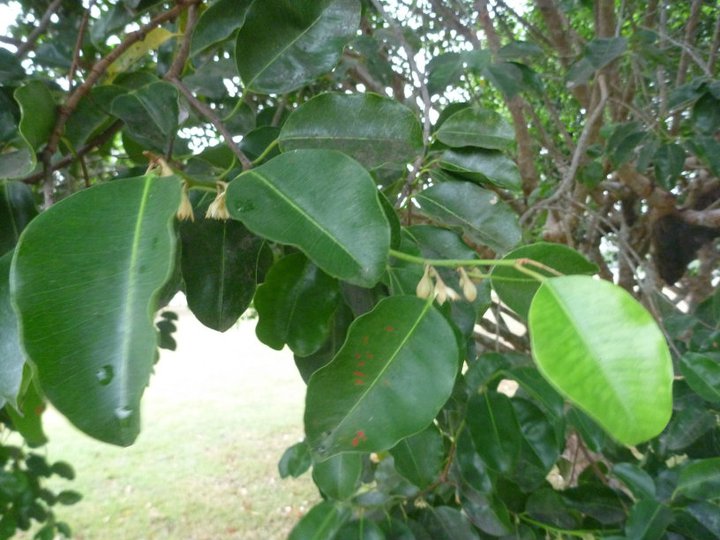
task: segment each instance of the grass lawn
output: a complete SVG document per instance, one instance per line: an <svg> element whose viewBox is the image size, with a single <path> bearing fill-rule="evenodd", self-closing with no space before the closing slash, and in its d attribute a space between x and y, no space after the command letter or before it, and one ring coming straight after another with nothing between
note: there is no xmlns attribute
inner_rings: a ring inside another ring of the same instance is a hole
<svg viewBox="0 0 720 540"><path fill-rule="evenodd" d="M50 440L47 450L49 459L70 461L78 475L74 482L53 481L52 487L81 491L85 498L73 507L55 507L58 518L68 522L79 540L212 539L272 540L285 538L300 516L320 498L309 476L281 481L276 466L285 448L301 439L304 386L288 351L276 352L259 343L254 334L255 321L245 321L222 335L203 327L183 308L178 308L177 352L163 351L143 401L143 431L134 446L123 449L99 443L80 433L54 411L45 414L45 427Z"/></svg>

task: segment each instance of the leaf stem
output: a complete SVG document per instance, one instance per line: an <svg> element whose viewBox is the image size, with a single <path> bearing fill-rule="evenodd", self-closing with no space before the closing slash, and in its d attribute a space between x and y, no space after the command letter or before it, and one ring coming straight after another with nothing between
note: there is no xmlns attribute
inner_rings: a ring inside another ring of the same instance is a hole
<svg viewBox="0 0 720 540"><path fill-rule="evenodd" d="M417 264L439 267L453 267L500 266L511 267L524 274L540 282L544 281L548 277L525 266L532 266L556 276L561 276L562 274L556 270L544 264L529 258L509 259L429 259L405 253L397 250L391 249L389 254L398 259L403 260Z"/></svg>
<svg viewBox="0 0 720 540"><path fill-rule="evenodd" d="M520 520L532 525L539 527L549 532L581 538L587 538L588 534L594 535L599 533L606 534L617 534L622 531L616 529L615 530L605 529L601 530L585 529L565 529L553 526L548 524L531 518L524 514L518 514Z"/></svg>
<svg viewBox="0 0 720 540"><path fill-rule="evenodd" d="M256 159L252 161L252 167L256 166L266 158L270 154L273 149L279 145L279 138L274 139Z"/></svg>

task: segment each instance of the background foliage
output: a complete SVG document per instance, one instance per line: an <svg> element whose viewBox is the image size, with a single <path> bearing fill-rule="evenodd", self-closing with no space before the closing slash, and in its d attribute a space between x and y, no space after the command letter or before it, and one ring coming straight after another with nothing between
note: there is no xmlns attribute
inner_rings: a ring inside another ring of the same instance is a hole
<svg viewBox="0 0 720 540"><path fill-rule="evenodd" d="M521 9L496 1L262 0L88 1L26 0L0 51L0 396L5 426L20 432L30 446L44 444L40 415L46 398L82 432L111 444L131 445L140 430L140 403L161 346L173 348L173 314L161 310L179 289L202 324L223 332L255 301L258 340L273 348L289 347L307 387L304 441L288 449L279 464L282 476L297 476L309 470L325 500L301 519L290 538L464 538L511 537L720 538L720 460L717 259L720 134L720 13L715 2L536 0ZM55 469L18 449L4 447L0 494L3 532L28 528L31 518L47 524L41 535L70 532L43 505L76 500L77 494L50 496L36 481Z"/></svg>

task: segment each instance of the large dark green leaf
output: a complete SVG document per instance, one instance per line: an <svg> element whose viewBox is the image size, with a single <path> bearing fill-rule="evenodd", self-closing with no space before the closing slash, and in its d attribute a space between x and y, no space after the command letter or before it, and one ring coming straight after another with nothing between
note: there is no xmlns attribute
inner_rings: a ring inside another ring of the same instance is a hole
<svg viewBox="0 0 720 540"><path fill-rule="evenodd" d="M429 424L450 396L458 369L457 343L451 325L431 304L409 295L385 298L370 312L356 319L351 326L345 343L332 362L315 373L310 380L306 396L305 427L308 441L318 455L324 458L346 451L378 451L393 447L400 439L418 432Z"/></svg>
<svg viewBox="0 0 720 540"><path fill-rule="evenodd" d="M0 255L10 251L15 246L22 231L37 214L32 191L29 186L20 182L0 181Z"/></svg>
<svg viewBox="0 0 720 540"><path fill-rule="evenodd" d="M475 182L492 184L499 187L516 191L520 191L522 183L520 174L515 162L501 152L493 150L476 149L459 149L445 150L440 159L440 166L444 169L458 174Z"/></svg>
<svg viewBox="0 0 720 540"><path fill-rule="evenodd" d="M191 55L194 55L227 38L234 32L243 25L248 9L254 0L217 0L201 14L193 33L191 45Z"/></svg>
<svg viewBox="0 0 720 540"><path fill-rule="evenodd" d="M428 428L412 436L402 440L389 451L393 457L397 471L407 479L420 488L425 488L437 480L442 470L445 458L444 451L444 443L442 435L436 426L431 424Z"/></svg>
<svg viewBox="0 0 720 540"><path fill-rule="evenodd" d="M12 83L20 81L26 76L25 72L21 65L20 60L15 55L5 48L0 48L0 84L6 85L8 83Z"/></svg>
<svg viewBox="0 0 720 540"><path fill-rule="evenodd" d="M333 540L338 530L350 516L350 512L348 508L326 501L324 501L313 507L299 522L293 529L289 536L289 540Z"/></svg>
<svg viewBox="0 0 720 540"><path fill-rule="evenodd" d="M505 505L494 495L481 493L469 487L463 487L460 493L461 502L463 510L473 524L484 532L494 536L501 536L510 534L513 527L509 513Z"/></svg>
<svg viewBox="0 0 720 540"><path fill-rule="evenodd" d="M554 418L561 418L563 414L564 404L564 400L557 392L540 374L537 369L530 366L520 366L503 371L510 378L516 380L524 391L542 405Z"/></svg>
<svg viewBox="0 0 720 540"><path fill-rule="evenodd" d="M673 370L669 351L663 335L652 317L629 293L610 283L585 276L565 276L545 280L534 297L529 312L529 324L533 354L541 373L566 397L583 409L620 442L630 445L637 444L658 435L669 421L672 410L672 390Z"/></svg>
<svg viewBox="0 0 720 540"><path fill-rule="evenodd" d="M474 395L468 404L468 412L466 420L478 453L486 465L493 470L506 474L512 473L518 462L522 445L522 435L518 421L510 399L505 395L490 391L486 391L481 394Z"/></svg>
<svg viewBox="0 0 720 540"><path fill-rule="evenodd" d="M16 407L16 398L20 388L25 360L20 341L16 316L12 308L9 287L9 281L10 267L13 253L9 252L0 257L0 409L7 401Z"/></svg>
<svg viewBox="0 0 720 540"><path fill-rule="evenodd" d="M496 112L485 109L465 108L451 115L440 127L435 136L443 143L452 147L462 147L471 146L494 150L505 150L513 144L515 136L512 126Z"/></svg>
<svg viewBox="0 0 720 540"><path fill-rule="evenodd" d="M720 458L712 458L694 462L688 465L681 470L679 479L676 491L674 495L682 495L686 497L699 500L714 499L720 499Z"/></svg>
<svg viewBox="0 0 720 540"><path fill-rule="evenodd" d="M427 83L428 91L432 94L437 94L442 92L450 85L457 83L463 74L464 70L464 63L463 56L457 52L448 52L432 58L427 66L428 78Z"/></svg>
<svg viewBox="0 0 720 540"><path fill-rule="evenodd" d="M312 474L313 480L324 495L331 499L344 500L353 496L360 484L360 480L363 467L362 454L352 453L345 453L336 455L324 461L314 464Z"/></svg>
<svg viewBox="0 0 720 540"><path fill-rule="evenodd" d="M249 305L255 292L256 284L261 281L272 262L272 253L264 241L248 231L241 223L233 220L223 220L207 219L203 217L213 197L205 195L195 206L195 222L185 221L179 226L182 243L182 273L188 305L199 321L211 328L223 332L232 326Z"/></svg>
<svg viewBox="0 0 720 540"><path fill-rule="evenodd" d="M652 477L645 471L635 464L629 463L616 463L612 469L612 474L623 482L637 499L654 499L656 492L654 483Z"/></svg>
<svg viewBox="0 0 720 540"><path fill-rule="evenodd" d="M336 151L324 150L294 150L280 155L263 165L242 174L230 183L227 192L227 205L231 216L242 221L252 231L271 240L298 246L312 261L329 274L361 286L372 286L377 282L385 269L390 241L390 228L379 201L375 184L369 174L354 160Z"/></svg>
<svg viewBox="0 0 720 540"><path fill-rule="evenodd" d="M586 83L595 72L608 64L624 53L627 48L627 40L622 37L614 37L610 38L595 38L586 45L584 54L569 70L567 74L567 79L577 86Z"/></svg>
<svg viewBox="0 0 720 540"><path fill-rule="evenodd" d="M421 514L421 522L433 540L478 540L479 536L472 526L468 518L457 509L446 506L438 506L440 507L431 508Z"/></svg>
<svg viewBox="0 0 720 540"><path fill-rule="evenodd" d="M633 507L627 520L625 530L627 538L635 540L658 540L662 538L667 527L672 521L673 517L672 511L664 505L654 500L641 500Z"/></svg>
<svg viewBox="0 0 720 540"><path fill-rule="evenodd" d="M313 98L301 106L289 116L280 133L280 145L284 151L300 148L323 148L339 150L351 156L370 169L392 164L404 164L411 161L422 152L422 129L418 120L412 111L397 101L374 94L361 94L351 95L328 93Z"/></svg>
<svg viewBox="0 0 720 540"><path fill-rule="evenodd" d="M590 262L582 255L576 251L564 245L553 243L540 242L533 244L522 246L506 254L504 260L530 259L543 264L563 274L595 274L598 270L597 266ZM526 320L531 302L540 285L538 281L511 267L501 266L496 266L491 273L493 288L504 303ZM542 275L553 275L537 266L527 265L527 268Z"/></svg>
<svg viewBox="0 0 720 540"><path fill-rule="evenodd" d="M360 21L360 2L356 0L264 0L254 2L248 13L244 24L238 33L235 55L241 79L248 90L261 93L286 93L301 87L332 69L339 60L344 46L356 34Z"/></svg>
<svg viewBox="0 0 720 540"><path fill-rule="evenodd" d="M424 190L415 197L423 212L446 226L458 227L474 241L488 246L498 252L504 252L516 245L520 241L521 233L516 214L494 193L468 182L447 181L433 186Z"/></svg>
<svg viewBox="0 0 720 540"><path fill-rule="evenodd" d="M11 272L11 288L18 310L22 339L26 352L35 365L43 391L58 410L80 429L95 438L118 445L130 445L138 435L140 424L139 402L150 376L156 356L157 338L152 318L157 294L172 272L176 244L173 222L180 200L181 187L178 179L147 176L101 184L65 199L34 219L25 230L16 249Z"/></svg>
<svg viewBox="0 0 720 540"><path fill-rule="evenodd" d="M699 395L704 399L713 403L720 403L720 354L716 353L694 353L690 352L683 355L680 361L680 369L688 385Z"/></svg>
<svg viewBox="0 0 720 540"><path fill-rule="evenodd" d="M667 189L672 189L675 185L680 174L684 168L685 158L685 150L679 144L673 143L667 143L658 148L653 157L655 175L656 179L661 186Z"/></svg>
<svg viewBox="0 0 720 540"><path fill-rule="evenodd" d="M259 316L256 333L261 342L280 351L286 344L299 356L307 356L317 351L329 337L333 322L332 317L337 308L340 297L339 285L337 281L320 270L301 254L295 253L284 258L272 266L266 277L266 281L257 290L254 304Z"/></svg>
<svg viewBox="0 0 720 540"><path fill-rule="evenodd" d="M137 142L165 153L177 130L179 113L178 92L172 84L162 81L157 81L117 97L112 101L111 112L125 123L130 134Z"/></svg>

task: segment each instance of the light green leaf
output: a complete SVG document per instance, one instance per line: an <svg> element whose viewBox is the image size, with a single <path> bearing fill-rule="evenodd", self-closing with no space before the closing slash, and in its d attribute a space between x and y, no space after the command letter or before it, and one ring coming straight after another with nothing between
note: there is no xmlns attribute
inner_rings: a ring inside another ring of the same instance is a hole
<svg viewBox="0 0 720 540"><path fill-rule="evenodd" d="M349 518L351 514L349 509L343 506L328 501L324 501L313 507L298 523L293 529L290 534L288 540L333 540L336 533L340 528Z"/></svg>
<svg viewBox="0 0 720 540"><path fill-rule="evenodd" d="M272 263L272 252L264 241L248 231L241 223L233 220L206 219L204 215L213 197L207 193L195 205L195 221L183 221L180 226L180 235L182 243L182 273L188 305L199 321L211 328L223 332L233 326L243 312L248 308L255 292L257 283L262 281L267 270Z"/></svg>
<svg viewBox="0 0 720 540"><path fill-rule="evenodd" d="M367 168L372 169L391 164L404 164L411 161L422 152L422 129L416 115L409 109L397 101L374 94L361 94L351 95L328 93L312 98L290 114L280 133L280 145L283 151L300 148L323 148L339 150L356 159Z"/></svg>
<svg viewBox="0 0 720 540"><path fill-rule="evenodd" d="M127 128L132 137L138 142L165 153L177 130L179 111L177 90L172 84L162 81L156 81L119 96L113 100L111 107L112 114L125 122Z"/></svg>
<svg viewBox="0 0 720 540"><path fill-rule="evenodd" d="M598 270L597 266L589 261L580 253L564 245L553 243L540 242L522 246L506 254L503 258L508 260L529 259L543 264L558 271L562 274L595 274ZM523 318L527 319L530 304L541 283L512 267L496 266L491 273L493 288L503 302ZM529 269L542 275L552 276L554 274L532 265L528 265Z"/></svg>
<svg viewBox="0 0 720 540"><path fill-rule="evenodd" d="M40 447L46 444L48 440L43 428L42 421L42 415L46 408L46 404L41 394L36 387L36 382L32 377L32 373L29 365L26 365L23 371L24 383L21 385L24 389L21 396L18 398L17 409L9 407L5 409L12 422L14 427L22 436L24 441L32 448Z"/></svg>
<svg viewBox="0 0 720 540"><path fill-rule="evenodd" d="M295 253L284 258L273 265L267 275L264 283L257 290L254 303L259 317L256 333L260 341L279 351L286 343L297 355L306 356L314 353L322 346L329 336L333 323L332 316L338 305L340 294L338 282L320 270L301 254Z"/></svg>
<svg viewBox="0 0 720 540"><path fill-rule="evenodd" d="M0 256L14 248L22 231L37 213L31 188L24 183L8 181L0 181Z"/></svg>
<svg viewBox="0 0 720 540"><path fill-rule="evenodd" d="M389 451L393 457L396 469L404 477L420 488L425 488L437 480L443 468L445 457L445 452L443 436L435 425L431 424L428 428L410 437L403 439Z"/></svg>
<svg viewBox="0 0 720 540"><path fill-rule="evenodd" d="M363 467L361 454L355 453L346 453L336 455L324 461L314 464L312 474L313 480L317 486L326 497L336 500L346 500L353 496L359 486Z"/></svg>
<svg viewBox="0 0 720 540"><path fill-rule="evenodd" d="M244 24L247 12L254 0L217 0L204 11L200 17L193 33L190 54L193 56L206 49L228 38L239 28Z"/></svg>
<svg viewBox="0 0 720 540"><path fill-rule="evenodd" d="M126 72L138 61L146 56L149 52L157 49L162 46L165 42L177 35L162 27L157 27L148 32L143 39L134 43L115 60L110 65L107 70L108 81L112 81L118 74Z"/></svg>
<svg viewBox="0 0 720 540"><path fill-rule="evenodd" d="M140 423L139 403L156 358L157 335L152 320L157 294L172 272L176 242L173 223L180 199L180 181L175 177L160 178L147 176L101 184L68 197L35 218L25 230L15 251L11 273L11 289L18 311L22 340L28 355L36 367L41 387L54 406L82 431L100 440L120 445L130 445L138 435Z"/></svg>
<svg viewBox="0 0 720 540"><path fill-rule="evenodd" d="M263 165L242 174L230 183L227 192L227 205L231 216L242 221L250 230L261 236L283 243L297 246L316 264L328 274L361 286L369 287L377 283L385 268L390 244L390 228L378 198L376 187L370 175L354 160L336 151L324 150L296 150L279 155Z"/></svg>
<svg viewBox="0 0 720 540"><path fill-rule="evenodd" d="M241 78L247 90L258 93L286 93L301 87L332 69L339 61L343 48L355 35L360 22L360 2L356 0L264 0L254 2L248 12L244 24L238 33L235 54Z"/></svg>
<svg viewBox="0 0 720 540"><path fill-rule="evenodd" d="M673 370L669 351L663 335L650 314L630 294L608 282L584 276L564 276L545 280L538 290L530 306L529 323L533 355L542 374L567 398L585 411L616 439L623 444L634 445L658 435L669 421L672 410L672 390Z"/></svg>
<svg viewBox="0 0 720 540"><path fill-rule="evenodd" d="M16 316L11 304L9 288L9 281L10 267L13 253L9 252L0 257L0 409L7 402L17 407L16 399L21 386L23 370L25 359L20 342Z"/></svg>
<svg viewBox="0 0 720 540"><path fill-rule="evenodd" d="M474 241L488 246L498 252L504 252L516 245L521 240L521 233L516 214L494 193L468 182L447 181L428 188L414 197L419 204L422 212L447 226L458 227Z"/></svg>
<svg viewBox="0 0 720 540"><path fill-rule="evenodd" d="M465 108L451 115L440 127L435 136L443 143L452 147L462 147L471 146L494 150L504 150L512 146L515 136L513 128L504 118L494 111L483 109Z"/></svg>
<svg viewBox="0 0 720 540"><path fill-rule="evenodd" d="M317 455L323 459L342 452L355 451L369 452L391 448L401 439L418 432L429 424L450 396L458 368L457 342L450 324L431 304L410 296L395 296L381 300L372 311L356 319L350 327L346 342L331 363L314 373L309 382L306 399L305 424L307 440Z"/></svg>
<svg viewBox="0 0 720 540"><path fill-rule="evenodd" d="M490 183L502 188L517 191L521 190L521 177L516 164L508 157L499 151L478 149L455 149L444 151L440 159L440 166L444 169L458 174L470 180L480 183Z"/></svg>
<svg viewBox="0 0 720 540"><path fill-rule="evenodd" d="M704 399L713 403L720 403L720 354L716 353L695 353L689 352L684 354L680 360L680 369L688 385L699 395Z"/></svg>
<svg viewBox="0 0 720 540"><path fill-rule="evenodd" d="M697 461L689 464L681 470L677 486L673 498L679 495L689 498L698 500L715 499L720 499L720 458L710 458Z"/></svg>

